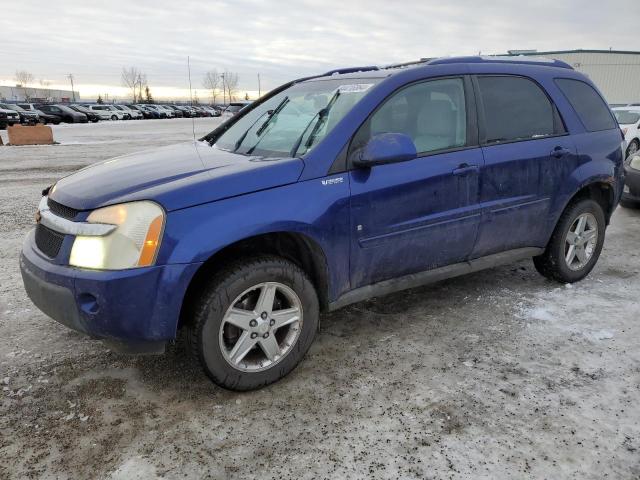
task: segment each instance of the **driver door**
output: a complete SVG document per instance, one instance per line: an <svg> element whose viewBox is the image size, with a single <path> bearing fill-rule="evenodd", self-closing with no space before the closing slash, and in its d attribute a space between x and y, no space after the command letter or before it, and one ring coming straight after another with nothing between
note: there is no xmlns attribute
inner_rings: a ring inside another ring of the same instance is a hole
<svg viewBox="0 0 640 480"><path fill-rule="evenodd" d="M353 139L350 154L364 145L372 137L380 133L403 133L413 138L419 157L411 161L376 166L364 169L351 168L350 173L351 203L351 258L350 277L353 288L466 260L472 251L480 223L479 190L479 170L483 163L482 153L477 144L476 122L469 118L474 111L468 99L468 84L463 77L430 80L408 86L391 95L362 126Z"/></svg>

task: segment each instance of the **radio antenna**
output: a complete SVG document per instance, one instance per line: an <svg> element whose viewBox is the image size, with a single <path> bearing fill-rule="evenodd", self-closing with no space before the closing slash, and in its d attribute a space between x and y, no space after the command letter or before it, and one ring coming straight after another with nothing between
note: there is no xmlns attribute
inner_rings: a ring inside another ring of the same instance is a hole
<svg viewBox="0 0 640 480"><path fill-rule="evenodd" d="M190 104L192 108L193 106L193 101L192 86L191 77L190 62L190 58L189 56L187 57L188 69L189 88L190 96ZM192 130L194 142L196 141L195 130L195 120L193 115L193 113L191 117L192 123Z"/></svg>

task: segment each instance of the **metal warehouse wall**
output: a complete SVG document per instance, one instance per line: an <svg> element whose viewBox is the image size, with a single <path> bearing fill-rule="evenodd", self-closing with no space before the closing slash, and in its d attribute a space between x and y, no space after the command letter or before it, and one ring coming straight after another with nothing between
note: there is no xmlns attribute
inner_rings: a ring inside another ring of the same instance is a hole
<svg viewBox="0 0 640 480"><path fill-rule="evenodd" d="M60 90L31 87L22 87L0 86L0 99L5 99L9 101L24 101L28 98L32 98L49 99L53 101L61 101L61 99L71 99L75 93L76 100L80 100L79 92L74 92L67 90Z"/></svg>
<svg viewBox="0 0 640 480"><path fill-rule="evenodd" d="M588 76L600 89L609 103L621 103L640 102L640 53L598 52L540 52L538 55L559 59L566 62L578 71Z"/></svg>

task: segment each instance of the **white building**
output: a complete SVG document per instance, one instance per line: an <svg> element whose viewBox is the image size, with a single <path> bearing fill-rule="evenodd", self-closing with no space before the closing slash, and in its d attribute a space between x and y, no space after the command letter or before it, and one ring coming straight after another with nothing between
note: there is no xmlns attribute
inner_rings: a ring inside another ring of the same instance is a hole
<svg viewBox="0 0 640 480"><path fill-rule="evenodd" d="M599 50L583 50L542 51L530 50L509 50L508 55L517 55L538 56L557 59L566 62L576 70L588 76L600 89L609 103L614 104L640 103L640 52L634 51Z"/></svg>
<svg viewBox="0 0 640 480"><path fill-rule="evenodd" d="M77 91L65 90L59 90L43 88L12 86L0 86L0 100L13 101L38 101L61 102L80 101L80 96Z"/></svg>

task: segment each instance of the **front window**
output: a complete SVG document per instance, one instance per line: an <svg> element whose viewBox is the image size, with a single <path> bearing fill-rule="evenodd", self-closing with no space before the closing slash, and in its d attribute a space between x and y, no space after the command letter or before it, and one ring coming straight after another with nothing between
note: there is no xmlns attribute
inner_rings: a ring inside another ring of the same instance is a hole
<svg viewBox="0 0 640 480"><path fill-rule="evenodd" d="M408 86L391 95L362 126L354 137L350 148L352 152L362 147L374 136L385 133L399 133L407 135L412 139L419 154L423 154L462 147L466 144L467 132L466 128L467 124L464 86L462 78L451 78L426 81Z"/></svg>
<svg viewBox="0 0 640 480"><path fill-rule="evenodd" d="M254 155L272 157L292 157L304 155L316 146L355 105L373 85L380 81L380 78L352 79L330 79L309 81L296 84L274 96L245 115L216 140L215 146L221 149L245 155Z"/></svg>

